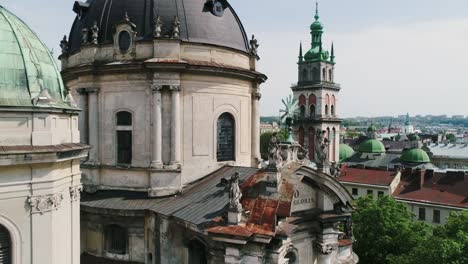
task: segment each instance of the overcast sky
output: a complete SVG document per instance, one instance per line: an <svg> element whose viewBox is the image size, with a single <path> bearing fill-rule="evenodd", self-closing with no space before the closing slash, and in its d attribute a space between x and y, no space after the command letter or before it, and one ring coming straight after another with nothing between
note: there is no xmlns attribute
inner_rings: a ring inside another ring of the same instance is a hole
<svg viewBox="0 0 468 264"><path fill-rule="evenodd" d="M359 116L397 115L408 112L412 115L421 114L457 114L468 115L468 0L320 0L320 19L325 26L324 45L328 48L334 41L337 62L335 80L341 84L339 114L344 117ZM230 2L240 17L249 35L255 34L260 44L260 68L269 78L268 82L262 86L262 115L277 115L281 100L289 94L291 84L297 81L297 65L298 47L301 40L304 44L304 49L308 49L310 41L309 26L313 22L314 8L314 0L231 0ZM63 35L68 33L75 16L72 10L73 0L0 0L1 4L22 18L39 34L42 39L58 56L59 50L58 44Z"/></svg>

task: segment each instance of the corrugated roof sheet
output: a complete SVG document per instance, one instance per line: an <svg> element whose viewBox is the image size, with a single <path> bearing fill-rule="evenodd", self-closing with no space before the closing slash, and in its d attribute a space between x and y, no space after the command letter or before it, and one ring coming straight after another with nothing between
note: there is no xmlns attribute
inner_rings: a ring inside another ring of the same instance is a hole
<svg viewBox="0 0 468 264"><path fill-rule="evenodd" d="M232 167L226 166L216 171L199 181L185 188L180 195L166 198L149 198L146 193L115 191L102 191L92 195L88 194L84 194L81 201L81 206L86 207L122 210L151 210L157 213L167 216L171 216L195 225L199 225L210 222L219 217L224 215L226 207L229 203L228 191L230 186L221 185L221 179L226 178L230 178L235 172L239 172L240 176L240 181L243 181L258 171L258 168L238 167Z"/></svg>
<svg viewBox="0 0 468 264"><path fill-rule="evenodd" d="M428 146L434 157L444 157L460 159L468 159L468 146L464 144L456 144L458 145L450 144L432 144Z"/></svg>

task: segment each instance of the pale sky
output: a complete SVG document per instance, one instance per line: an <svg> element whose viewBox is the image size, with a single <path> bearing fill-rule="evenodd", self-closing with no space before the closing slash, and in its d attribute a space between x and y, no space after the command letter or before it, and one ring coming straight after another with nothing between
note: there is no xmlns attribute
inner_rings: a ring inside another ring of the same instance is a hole
<svg viewBox="0 0 468 264"><path fill-rule="evenodd" d="M320 20L325 26L324 45L328 50L332 40L335 44L336 64L335 80L341 84L342 88L339 99L338 114L343 117L362 116L399 115L408 112L412 115L423 114L457 114L468 115L468 0L320 0ZM239 15L249 35L255 34L260 44L260 70L268 76L269 80L262 87L262 115L276 115L281 107L281 99L291 93L290 86L297 81L297 59L299 42L303 42L305 51L309 48L310 42L309 26L313 21L315 0L229 0ZM50 49L54 49L57 57L60 49L58 44L64 34L68 34L75 16L72 10L73 0L0 0L0 3L23 19L37 32Z"/></svg>

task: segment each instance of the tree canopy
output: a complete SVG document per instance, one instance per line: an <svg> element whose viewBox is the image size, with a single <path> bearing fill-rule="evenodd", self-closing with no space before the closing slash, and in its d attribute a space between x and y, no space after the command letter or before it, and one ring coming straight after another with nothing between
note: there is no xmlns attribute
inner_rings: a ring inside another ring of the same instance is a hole
<svg viewBox="0 0 468 264"><path fill-rule="evenodd" d="M425 264L429 263L448 264L457 264L468 263L468 211L456 212L451 214L446 225L433 228L424 222L414 221L412 213L407 210L406 205L397 202L389 196L385 196L376 200L370 197L363 197L356 201L356 211L353 215L355 241L354 250L360 258L360 263L403 264Z"/></svg>

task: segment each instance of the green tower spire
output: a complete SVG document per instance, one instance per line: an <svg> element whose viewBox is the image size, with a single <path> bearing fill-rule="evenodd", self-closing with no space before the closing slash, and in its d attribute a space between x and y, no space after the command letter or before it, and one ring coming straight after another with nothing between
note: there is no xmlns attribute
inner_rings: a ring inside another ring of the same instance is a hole
<svg viewBox="0 0 468 264"><path fill-rule="evenodd" d="M331 63L335 63L335 59L334 48L334 43L332 42L331 48L331 52L330 61Z"/></svg>
<svg viewBox="0 0 468 264"><path fill-rule="evenodd" d="M320 17L319 18L318 4L318 0L316 0L316 9L314 19L315 17L315 21L318 21Z"/></svg>
<svg viewBox="0 0 468 264"><path fill-rule="evenodd" d="M302 46L302 42L300 43L299 56L299 63L303 62L303 53Z"/></svg>

